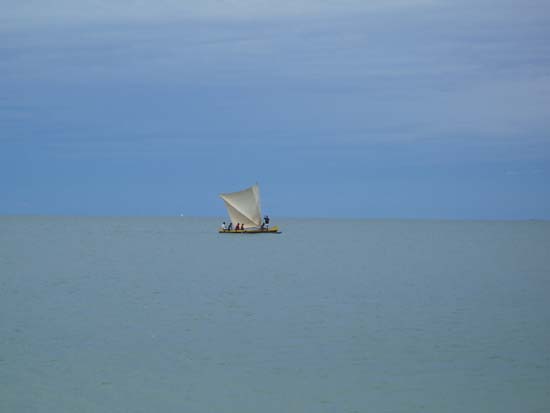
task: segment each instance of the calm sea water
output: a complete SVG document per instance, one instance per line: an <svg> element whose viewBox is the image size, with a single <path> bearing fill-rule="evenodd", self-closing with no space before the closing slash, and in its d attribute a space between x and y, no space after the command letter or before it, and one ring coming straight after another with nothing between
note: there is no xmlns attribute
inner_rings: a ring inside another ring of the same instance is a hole
<svg viewBox="0 0 550 413"><path fill-rule="evenodd" d="M218 220L181 218L110 218L0 217L0 412L510 412L550 412L550 222L499 222L282 220L282 235L217 235Z"/></svg>

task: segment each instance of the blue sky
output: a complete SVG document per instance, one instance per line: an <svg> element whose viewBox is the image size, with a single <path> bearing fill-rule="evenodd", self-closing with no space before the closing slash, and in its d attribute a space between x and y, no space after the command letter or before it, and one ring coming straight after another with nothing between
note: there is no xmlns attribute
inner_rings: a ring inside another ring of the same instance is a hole
<svg viewBox="0 0 550 413"><path fill-rule="evenodd" d="M218 194L260 183L265 211L273 216L324 217L492 219L550 218L550 4L546 1L292 1L138 1L0 0L0 214L166 215L221 216L226 213Z"/></svg>

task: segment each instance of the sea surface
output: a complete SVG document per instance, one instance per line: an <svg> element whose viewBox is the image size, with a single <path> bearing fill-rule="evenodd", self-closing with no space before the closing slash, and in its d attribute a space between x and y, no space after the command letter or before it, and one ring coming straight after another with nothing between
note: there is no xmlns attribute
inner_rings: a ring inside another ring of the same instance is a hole
<svg viewBox="0 0 550 413"><path fill-rule="evenodd" d="M509 222L467 221L279 220L283 234L235 235L216 233L222 219L162 218L0 217L0 412L236 412L351 412L550 412L550 223L541 221Z"/></svg>

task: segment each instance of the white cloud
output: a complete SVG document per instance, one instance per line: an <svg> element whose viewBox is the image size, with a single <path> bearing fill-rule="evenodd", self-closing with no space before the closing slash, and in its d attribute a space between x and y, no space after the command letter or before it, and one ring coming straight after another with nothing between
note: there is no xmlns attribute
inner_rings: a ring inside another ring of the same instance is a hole
<svg viewBox="0 0 550 413"><path fill-rule="evenodd" d="M83 99L73 93L74 86L81 86L84 95L94 96L94 88L108 90L113 84L122 93L117 106L137 107L144 114L152 108L136 105L130 91L137 84L169 107L162 94L175 89L177 106L184 104L196 108L196 115L216 108L218 116L225 116L228 128L248 124L256 132L271 122L282 125L276 133L284 135L287 125L299 126L313 135L342 140L343 132L351 142L380 136L387 140L409 140L424 136L460 136L523 139L530 136L547 140L549 96L547 25L545 14L511 5L497 15L488 12L487 1L483 12L469 6L463 12L457 4L447 7L418 8L399 13L389 12L387 7L403 7L421 4L390 1L386 7L379 1L364 4L358 1L315 3L309 0L283 1L275 8L273 2L229 1L186 2L164 1L154 10L150 3L126 0L110 3L100 0L75 5L71 2L47 0L40 2L30 0L14 8L11 13L22 21L64 22L94 19L101 23L19 30L4 38L4 49L0 48L0 88L17 103L26 92L40 101L37 84L43 89L43 106L50 108L64 86L67 99ZM150 128L158 128L161 123L173 128L179 115L154 112L159 121ZM212 17L206 21L168 21L166 16L177 18L186 15ZM320 14L322 18L288 18L280 16L307 12ZM242 21L218 18L224 14L233 18L259 16L271 19ZM201 107L190 90L208 95ZM79 107L73 117L62 114L59 123L87 112ZM101 105L85 98L82 106L102 109ZM350 15L332 17L330 10L347 11ZM150 19L151 25L133 21L125 23L129 18ZM132 118L133 114L119 112L120 118ZM14 114L0 111L4 118L12 119ZM103 16L109 16L116 24L100 24L109 20ZM524 18L512 17L511 9ZM54 94L46 85L56 85ZM109 121L111 113L100 113ZM366 12L356 16L353 10Z"/></svg>

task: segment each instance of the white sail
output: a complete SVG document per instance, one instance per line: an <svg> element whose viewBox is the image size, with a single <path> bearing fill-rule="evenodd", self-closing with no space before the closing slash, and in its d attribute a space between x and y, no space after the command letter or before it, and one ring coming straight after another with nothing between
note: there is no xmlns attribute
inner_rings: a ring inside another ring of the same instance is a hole
<svg viewBox="0 0 550 413"><path fill-rule="evenodd" d="M260 195L258 184L238 192L220 194L220 196L225 202L231 222L236 226L237 223L244 224L244 228L259 227L262 221L260 203Z"/></svg>

